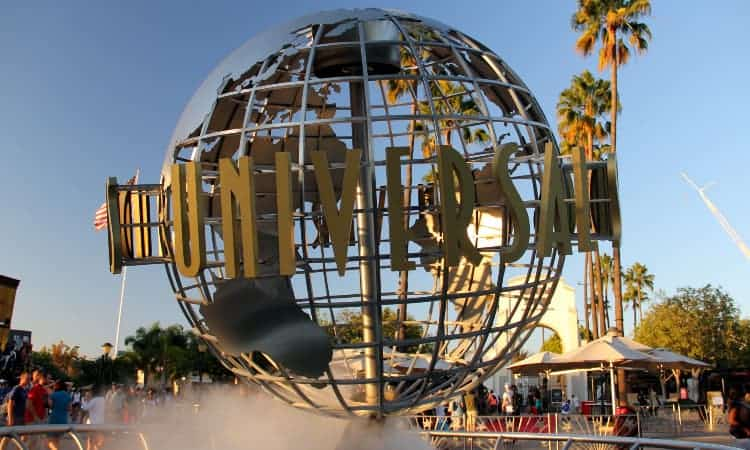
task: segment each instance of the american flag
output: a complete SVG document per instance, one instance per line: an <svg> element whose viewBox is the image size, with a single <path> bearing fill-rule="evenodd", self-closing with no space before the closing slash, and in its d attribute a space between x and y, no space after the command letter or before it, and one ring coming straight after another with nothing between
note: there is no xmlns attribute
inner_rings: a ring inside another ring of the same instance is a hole
<svg viewBox="0 0 750 450"><path fill-rule="evenodd" d="M107 228L108 224L107 213L107 205L106 200L95 213L93 223L95 231L99 231ZM134 176L130 178L126 184L129 185L134 185L137 181L138 176L138 172Z"/></svg>

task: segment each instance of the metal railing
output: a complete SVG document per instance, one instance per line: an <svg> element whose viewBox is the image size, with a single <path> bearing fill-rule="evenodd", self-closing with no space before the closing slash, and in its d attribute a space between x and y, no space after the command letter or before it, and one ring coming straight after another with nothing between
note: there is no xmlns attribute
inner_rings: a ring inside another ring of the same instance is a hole
<svg viewBox="0 0 750 450"><path fill-rule="evenodd" d="M556 449L567 450L578 447L601 449L620 449L637 450L641 448L681 449L734 450L738 448L732 446L701 442L680 440L614 436L600 436L569 434L534 433L512 432L467 432L445 431L422 431L421 434L430 441L434 448L456 450L467 449L497 450L516 447L519 441L524 442L535 442L542 445L546 445L550 450L554 444Z"/></svg>
<svg viewBox="0 0 750 450"><path fill-rule="evenodd" d="M563 433L584 434L599 436L677 436L701 433L720 433L729 434L724 412L719 408L708 408L703 405L674 405L651 410L642 410L630 415L589 415L553 413L538 415L498 416L478 416L472 419L463 416L457 418L429 416L410 416L408 420L412 428L433 431L478 431L501 432Z"/></svg>
<svg viewBox="0 0 750 450"><path fill-rule="evenodd" d="M519 447L519 442L537 443L537 448L544 445L550 450L569 450L576 448L635 450L643 448L728 450L734 450L738 447L710 443L680 440L586 434L561 433L559 429L551 430L554 413L543 416L523 416L511 417L495 416L482 417L482 427L486 428L513 419L515 424L532 424L536 421L536 427L544 423L545 432L529 431L456 431L419 428L419 433L430 442L436 450L499 450ZM33 437L66 436L81 450L86 450L86 439L99 437L120 439L124 436L131 437L138 443L132 449L139 447L143 450L151 450L144 434L132 426L116 425L32 425L26 426L0 427L0 448L7 449L9 443L19 450L28 450ZM436 427L447 424L447 420L438 420L434 422ZM490 417L495 420L486 421ZM523 425L517 428L524 429ZM417 418L413 417L410 422Z"/></svg>
<svg viewBox="0 0 750 450"><path fill-rule="evenodd" d="M92 437L101 438L116 437L120 438L124 435L133 437L142 450L150 450L148 443L143 433L130 426L120 425L99 425L71 424L69 425L36 425L20 426L0 427L0 449L7 449L9 443L19 450L29 450L29 442L35 437L45 438L50 437L68 438L77 446L78 450L87 450L86 439Z"/></svg>

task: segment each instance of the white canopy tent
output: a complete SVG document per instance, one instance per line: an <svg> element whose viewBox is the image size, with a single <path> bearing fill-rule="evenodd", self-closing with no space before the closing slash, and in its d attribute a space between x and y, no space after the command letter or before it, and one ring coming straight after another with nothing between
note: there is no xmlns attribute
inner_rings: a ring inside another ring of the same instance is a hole
<svg viewBox="0 0 750 450"><path fill-rule="evenodd" d="M552 372L589 371L609 371L611 381L611 395L613 414L617 406L617 401L614 383L614 370L620 368L636 368L651 370L659 370L662 374L664 369L676 371L690 369L704 369L711 366L707 363L661 348L655 349L625 337L620 337L615 332L611 332L606 335L582 346L575 350L559 355L548 352L542 352L510 365L509 369L515 373L545 372L548 376ZM660 376L663 395L664 393L664 379Z"/></svg>

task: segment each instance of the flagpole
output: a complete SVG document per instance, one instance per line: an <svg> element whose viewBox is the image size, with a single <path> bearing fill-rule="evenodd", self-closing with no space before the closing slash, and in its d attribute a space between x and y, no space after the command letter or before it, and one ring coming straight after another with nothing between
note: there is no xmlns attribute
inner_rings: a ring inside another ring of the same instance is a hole
<svg viewBox="0 0 750 450"><path fill-rule="evenodd" d="M123 267L122 273L121 288L119 306L116 328L114 347L114 352L111 358L114 359L117 357L119 341L121 321L122 317L124 298L126 283L127 267Z"/></svg>
<svg viewBox="0 0 750 450"><path fill-rule="evenodd" d="M114 346L114 351L111 357L112 359L116 359L118 352L119 342L124 300L126 283L127 267L126 265L122 270L121 288L116 328ZM138 168L134 180L134 184L138 183L140 172L140 168Z"/></svg>

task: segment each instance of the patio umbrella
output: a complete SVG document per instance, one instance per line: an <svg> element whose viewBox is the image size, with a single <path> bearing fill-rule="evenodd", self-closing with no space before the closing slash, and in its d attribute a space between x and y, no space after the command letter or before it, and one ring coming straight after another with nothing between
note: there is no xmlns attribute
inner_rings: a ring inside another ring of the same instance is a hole
<svg viewBox="0 0 750 450"><path fill-rule="evenodd" d="M656 348L647 352L654 360L654 364L659 368L684 370L695 369L703 369L710 368L711 365L702 361L691 358L663 348Z"/></svg>
<svg viewBox="0 0 750 450"><path fill-rule="evenodd" d="M533 355L520 361L518 361L508 366L508 367L513 373L517 373L525 375L535 375L541 372L545 372L546 373L554 369L554 360L561 355L551 352L545 351Z"/></svg>
<svg viewBox="0 0 750 450"><path fill-rule="evenodd" d="M665 369L672 370L679 382L679 371L693 369L702 369L711 368L710 364L680 354L663 348L657 348L649 351L648 354L654 359L653 363L653 367L659 371L659 380L662 393L662 397L666 400L666 378L664 374Z"/></svg>
<svg viewBox="0 0 750 450"><path fill-rule="evenodd" d="M616 394L614 386L614 369L622 367L637 368L641 367L646 368L654 365L654 359L645 352L651 348L627 338L617 336L615 332L610 332L600 338L590 342L575 350L565 353L554 359L550 362L552 370L569 370L573 369L584 370L599 368L604 371L609 371L611 380L611 394L613 414L616 410Z"/></svg>

